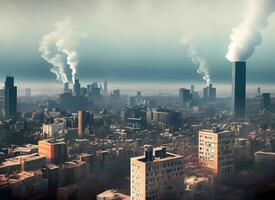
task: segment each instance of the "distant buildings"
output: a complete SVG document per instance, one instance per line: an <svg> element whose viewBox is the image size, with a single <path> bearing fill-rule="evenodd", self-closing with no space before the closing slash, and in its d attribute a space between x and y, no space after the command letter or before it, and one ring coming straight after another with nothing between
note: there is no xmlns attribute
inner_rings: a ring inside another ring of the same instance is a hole
<svg viewBox="0 0 275 200"><path fill-rule="evenodd" d="M62 137L63 135L64 129L66 128L66 124L62 122L60 123L55 123L47 124L43 124L42 129L43 136L47 138L56 137Z"/></svg>
<svg viewBox="0 0 275 200"><path fill-rule="evenodd" d="M84 96L73 96L72 93L62 93L64 94L60 94L59 101L60 101L60 105L59 108L63 111L77 112L79 110L85 110L87 108L88 102L88 98Z"/></svg>
<svg viewBox="0 0 275 200"><path fill-rule="evenodd" d="M212 84L208 84L210 85L204 88L203 89L203 97L205 101L210 102L215 102L216 100L216 88L213 88Z"/></svg>
<svg viewBox="0 0 275 200"><path fill-rule="evenodd" d="M270 93L263 93L262 96L262 106L264 110L268 111L270 108L271 100Z"/></svg>
<svg viewBox="0 0 275 200"><path fill-rule="evenodd" d="M182 117L181 118L181 113L177 112L162 108L157 108L159 109L148 109L147 114L147 123L151 125L169 126L174 126L178 125L181 121Z"/></svg>
<svg viewBox="0 0 275 200"><path fill-rule="evenodd" d="M189 89L181 88L179 90L179 97L181 102L190 102L192 99L192 95Z"/></svg>
<svg viewBox="0 0 275 200"><path fill-rule="evenodd" d="M81 86L79 81L80 80L76 79L73 86L73 92L75 96L80 96L80 90Z"/></svg>
<svg viewBox="0 0 275 200"><path fill-rule="evenodd" d="M121 90L117 89L116 90L115 89L111 95L111 101L114 102L119 102L120 100L120 91Z"/></svg>
<svg viewBox="0 0 275 200"><path fill-rule="evenodd" d="M8 119L16 119L17 111L17 88L18 87L14 86L14 77L10 76L8 76L6 77L5 86L5 118Z"/></svg>
<svg viewBox="0 0 275 200"><path fill-rule="evenodd" d="M245 117L246 97L246 63L244 62L239 61L237 62L233 62L232 73L232 109L233 117L236 119L244 118Z"/></svg>
<svg viewBox="0 0 275 200"><path fill-rule="evenodd" d="M126 107L121 111L121 115L122 121L123 121L125 126L133 128L138 128L145 127L146 125L146 114L147 110L142 107L136 106L134 107Z"/></svg>
<svg viewBox="0 0 275 200"><path fill-rule="evenodd" d="M130 104L129 102L130 106L136 106L144 104L144 99L143 99L140 91L138 91L136 96L130 97Z"/></svg>
<svg viewBox="0 0 275 200"><path fill-rule="evenodd" d="M45 139L47 140L42 140L38 141L38 154L41 156L46 156L46 157L49 162L56 163L61 163L65 161L67 157L66 143L63 141L61 141L53 139Z"/></svg>
<svg viewBox="0 0 275 200"><path fill-rule="evenodd" d="M203 130L199 131L198 145L199 147L198 152L199 150L199 161L201 165L212 170L215 175L220 176L224 176L228 175L232 173L234 169L234 132L220 130L220 128L213 128L213 130Z"/></svg>
<svg viewBox="0 0 275 200"><path fill-rule="evenodd" d="M131 199L134 200L157 199L182 199L184 191L184 164L183 157L178 155L166 152L166 148L157 148L153 149L152 145L144 145L144 156L135 157L131 158Z"/></svg>

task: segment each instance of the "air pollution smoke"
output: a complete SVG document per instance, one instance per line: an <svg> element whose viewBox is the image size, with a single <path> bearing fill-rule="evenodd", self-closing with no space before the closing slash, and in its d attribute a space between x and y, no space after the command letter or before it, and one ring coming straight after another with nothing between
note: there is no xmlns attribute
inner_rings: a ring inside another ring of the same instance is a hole
<svg viewBox="0 0 275 200"><path fill-rule="evenodd" d="M180 42L186 46L188 47L188 56L197 69L196 71L201 75L203 79L206 83L207 87L209 85L211 81L210 80L210 76L208 70L208 65L205 59L204 59L199 56L198 55L194 46L195 45L192 45L189 38L182 38Z"/></svg>
<svg viewBox="0 0 275 200"><path fill-rule="evenodd" d="M225 57L231 62L238 61L244 61L248 59L254 52L256 46L260 45L262 41L262 37L260 31L260 29L267 27L268 23L268 19L270 15L274 12L275 8L275 0L251 0L246 13L244 21L240 23L237 27L234 28L230 37L231 38L231 42L228 48L228 52Z"/></svg>
<svg viewBox="0 0 275 200"><path fill-rule="evenodd" d="M73 31L70 19L66 18L65 20L61 21L55 23L56 30L44 36L40 43L39 50L41 52L41 56L49 63L53 66L51 70L56 76L58 80L64 83L68 82L68 79L65 70L66 63L71 69L72 82L74 83L77 70L78 59L78 55L75 48L78 43L80 36Z"/></svg>

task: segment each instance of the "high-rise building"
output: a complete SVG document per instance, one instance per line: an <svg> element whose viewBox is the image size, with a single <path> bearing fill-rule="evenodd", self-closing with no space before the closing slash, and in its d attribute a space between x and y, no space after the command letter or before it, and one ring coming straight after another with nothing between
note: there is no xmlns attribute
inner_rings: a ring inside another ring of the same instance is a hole
<svg viewBox="0 0 275 200"><path fill-rule="evenodd" d="M42 140L38 141L38 154L41 156L46 156L47 160L53 163L61 163L65 161L66 161L67 157L66 143L64 141L60 141L53 139L45 139L47 140Z"/></svg>
<svg viewBox="0 0 275 200"><path fill-rule="evenodd" d="M14 86L14 77L10 76L8 76L6 77L5 86L5 118L8 119L16 119L17 111L17 88L18 87Z"/></svg>
<svg viewBox="0 0 275 200"><path fill-rule="evenodd" d="M80 96L80 90L81 86L79 81L77 78L74 83L74 91L73 91L75 96Z"/></svg>
<svg viewBox="0 0 275 200"><path fill-rule="evenodd" d="M245 116L246 96L246 63L241 61L236 61L238 62L233 62L232 73L232 110L233 116L235 119L244 118Z"/></svg>
<svg viewBox="0 0 275 200"><path fill-rule="evenodd" d="M204 88L203 89L203 96L206 101L211 102L215 102L216 100L216 88L213 88L212 84L208 84L210 85Z"/></svg>
<svg viewBox="0 0 275 200"><path fill-rule="evenodd" d="M188 102L192 100L192 96L190 90L189 89L181 88L180 87L179 94L179 95L181 102Z"/></svg>
<svg viewBox="0 0 275 200"><path fill-rule="evenodd" d="M224 131L219 128L213 128L213 130L203 130L199 131L199 137L198 142L199 150L198 148L199 154L199 161L201 165L207 168L211 169L216 176L224 176L228 175L232 173L234 169L234 133L230 131Z"/></svg>
<svg viewBox="0 0 275 200"><path fill-rule="evenodd" d="M263 109L265 110L269 110L271 101L270 98L270 93L263 93L262 96L262 101Z"/></svg>
<svg viewBox="0 0 275 200"><path fill-rule="evenodd" d="M89 134L90 130L92 124L93 116L90 112L82 111L78 111L78 135L80 138L84 135L87 134L85 135Z"/></svg>
<svg viewBox="0 0 275 200"><path fill-rule="evenodd" d="M106 79L104 82L104 96L107 96L108 94L108 83Z"/></svg>
<svg viewBox="0 0 275 200"><path fill-rule="evenodd" d="M131 158L131 200L160 199L182 199L184 191L184 161L182 156L166 152L166 150L164 147L154 148L150 145L145 145L144 152L144 156L135 157Z"/></svg>

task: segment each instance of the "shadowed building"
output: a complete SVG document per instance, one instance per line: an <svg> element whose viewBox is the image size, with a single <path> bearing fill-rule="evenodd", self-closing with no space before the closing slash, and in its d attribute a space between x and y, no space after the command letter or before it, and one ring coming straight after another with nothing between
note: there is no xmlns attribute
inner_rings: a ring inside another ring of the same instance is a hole
<svg viewBox="0 0 275 200"><path fill-rule="evenodd" d="M90 130L92 124L93 116L90 112L82 111L78 111L78 135L80 138L84 135L87 134L85 135L89 134Z"/></svg>
<svg viewBox="0 0 275 200"><path fill-rule="evenodd" d="M8 76L6 77L5 86L5 118L8 119L16 119L17 109L17 88L18 87L14 86L14 77L10 76Z"/></svg>
<svg viewBox="0 0 275 200"><path fill-rule="evenodd" d="M246 95L246 63L241 61L236 61L238 62L233 62L232 71L232 110L233 116L235 119L244 118L245 116Z"/></svg>
<svg viewBox="0 0 275 200"><path fill-rule="evenodd" d="M269 110L271 102L270 93L263 93L262 95L262 99L263 109L265 110Z"/></svg>
<svg viewBox="0 0 275 200"><path fill-rule="evenodd" d="M81 86L79 81L80 80L76 79L73 86L74 91L73 91L75 96L80 96L80 90Z"/></svg>

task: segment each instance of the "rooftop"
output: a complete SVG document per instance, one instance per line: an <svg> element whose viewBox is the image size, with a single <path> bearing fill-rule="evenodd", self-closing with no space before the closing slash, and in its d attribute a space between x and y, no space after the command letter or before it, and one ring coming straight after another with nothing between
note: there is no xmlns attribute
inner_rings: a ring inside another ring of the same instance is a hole
<svg viewBox="0 0 275 200"><path fill-rule="evenodd" d="M24 160L25 161L32 161L37 159L46 158L45 156L41 156L36 153L27 155L19 156L18 156L6 159L4 162L0 163L0 168L2 168L15 165L19 165L20 163L20 159Z"/></svg>

